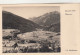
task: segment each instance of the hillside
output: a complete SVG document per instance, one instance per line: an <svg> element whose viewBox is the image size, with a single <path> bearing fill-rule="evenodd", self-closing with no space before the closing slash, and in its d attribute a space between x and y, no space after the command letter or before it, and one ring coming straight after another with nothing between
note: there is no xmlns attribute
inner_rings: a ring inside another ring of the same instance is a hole
<svg viewBox="0 0 80 55"><path fill-rule="evenodd" d="M47 26L51 26L49 25L55 24L60 22L60 13L57 11L53 11L55 12L50 12L42 15L38 17L31 18L29 19L36 23L40 25Z"/></svg>
<svg viewBox="0 0 80 55"><path fill-rule="evenodd" d="M2 14L2 19L3 29L18 29L22 32L29 32L35 30L35 29L41 27L39 25L27 19L25 19L19 16L9 12L5 11L3 11Z"/></svg>
<svg viewBox="0 0 80 55"><path fill-rule="evenodd" d="M30 18L30 20L36 23L41 26L42 26L46 27L43 29L48 30L58 32L60 32L60 13L57 11L53 11L55 12L50 12L42 15L38 17Z"/></svg>

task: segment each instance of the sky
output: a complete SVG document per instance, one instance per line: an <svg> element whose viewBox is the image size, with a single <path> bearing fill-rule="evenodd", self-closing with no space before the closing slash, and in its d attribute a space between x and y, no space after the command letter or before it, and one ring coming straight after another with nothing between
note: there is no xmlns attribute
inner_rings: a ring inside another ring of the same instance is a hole
<svg viewBox="0 0 80 55"><path fill-rule="evenodd" d="M56 11L60 11L60 7L58 6L23 6L21 7L3 7L3 11L7 11L22 17L28 19L33 17L37 17L49 12Z"/></svg>

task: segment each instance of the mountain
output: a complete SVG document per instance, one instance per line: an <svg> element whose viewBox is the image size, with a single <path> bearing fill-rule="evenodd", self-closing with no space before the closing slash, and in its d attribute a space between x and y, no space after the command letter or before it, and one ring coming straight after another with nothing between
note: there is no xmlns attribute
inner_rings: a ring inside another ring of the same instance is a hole
<svg viewBox="0 0 80 55"><path fill-rule="evenodd" d="M36 30L36 28L37 28L41 27L37 24L27 19L25 19L19 16L12 13L6 11L2 11L2 21L3 27L1 28L6 29L18 29L22 32L28 32Z"/></svg>
<svg viewBox="0 0 80 55"><path fill-rule="evenodd" d="M31 18L29 19L36 23L40 25L47 26L51 26L49 25L55 24L60 22L60 13L57 11L53 11L55 12L50 12L45 14L38 17Z"/></svg>
<svg viewBox="0 0 80 55"><path fill-rule="evenodd" d="M58 32L60 32L60 13L57 11L52 11L54 12L50 12L42 15L38 17L30 18L30 20L36 23L41 26L42 26L46 27L43 29L48 30Z"/></svg>

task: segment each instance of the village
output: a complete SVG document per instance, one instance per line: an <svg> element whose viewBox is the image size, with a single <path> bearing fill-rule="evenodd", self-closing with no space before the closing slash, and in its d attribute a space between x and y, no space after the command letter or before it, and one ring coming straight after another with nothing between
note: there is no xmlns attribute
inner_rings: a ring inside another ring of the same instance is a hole
<svg viewBox="0 0 80 55"><path fill-rule="evenodd" d="M58 32L54 32L48 31L41 29L36 29L35 31L22 33L21 34L20 30L16 29L3 29L3 38L2 36L3 40L3 43L2 41L3 47L3 53L23 53L36 52L60 52L60 33Z"/></svg>

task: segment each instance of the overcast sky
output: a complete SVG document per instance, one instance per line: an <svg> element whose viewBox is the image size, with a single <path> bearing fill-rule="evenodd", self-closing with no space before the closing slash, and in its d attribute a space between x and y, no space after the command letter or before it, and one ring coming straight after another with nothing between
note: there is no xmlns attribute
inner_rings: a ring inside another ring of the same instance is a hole
<svg viewBox="0 0 80 55"><path fill-rule="evenodd" d="M3 10L10 12L19 16L23 17L27 19L33 17L37 17L44 14L48 12L56 11L60 11L60 8L57 6L27 6L25 7L4 7Z"/></svg>

